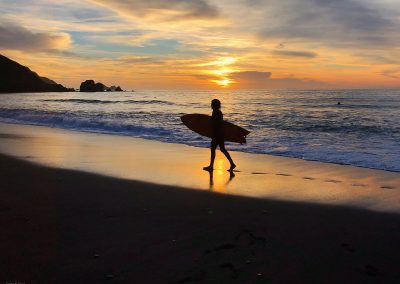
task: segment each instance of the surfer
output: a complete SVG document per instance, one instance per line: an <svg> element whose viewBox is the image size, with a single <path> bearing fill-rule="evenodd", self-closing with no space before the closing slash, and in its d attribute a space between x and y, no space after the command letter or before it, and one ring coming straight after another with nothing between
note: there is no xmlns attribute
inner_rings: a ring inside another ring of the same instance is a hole
<svg viewBox="0 0 400 284"><path fill-rule="evenodd" d="M222 124L223 122L223 115L220 109L221 107L221 102L217 99L213 99L211 103L211 108L213 109L212 116L212 127L211 156L210 165L202 169L212 172L214 163L216 151L217 146L219 146L220 150L226 157L230 163L230 167L229 171L233 171L236 166L233 161L230 155L226 149L224 143L224 136Z"/></svg>

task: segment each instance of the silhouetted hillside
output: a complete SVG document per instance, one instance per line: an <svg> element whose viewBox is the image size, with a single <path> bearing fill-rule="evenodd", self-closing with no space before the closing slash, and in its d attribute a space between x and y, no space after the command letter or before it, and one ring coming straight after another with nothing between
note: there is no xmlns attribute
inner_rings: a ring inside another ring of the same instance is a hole
<svg viewBox="0 0 400 284"><path fill-rule="evenodd" d="M28 92L59 92L74 91L74 89L70 89L63 86L47 78L41 77L36 73L32 71L27 67L23 66L16 62L0 54L0 93Z"/></svg>

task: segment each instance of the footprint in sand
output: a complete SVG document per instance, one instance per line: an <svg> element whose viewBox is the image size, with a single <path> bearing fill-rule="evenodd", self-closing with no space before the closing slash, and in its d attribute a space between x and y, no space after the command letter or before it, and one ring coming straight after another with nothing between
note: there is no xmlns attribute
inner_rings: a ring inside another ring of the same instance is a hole
<svg viewBox="0 0 400 284"><path fill-rule="evenodd" d="M239 275L238 271L232 263L224 263L220 265L221 268L228 269L231 273L232 280L233 279L237 279Z"/></svg>
<svg viewBox="0 0 400 284"><path fill-rule="evenodd" d="M324 180L325 182L332 183L341 183L341 181L337 180L330 179L328 180Z"/></svg>
<svg viewBox="0 0 400 284"><path fill-rule="evenodd" d="M185 277L182 279L175 282L173 283L182 283L180 284L186 283L201 282L205 279L206 273L204 270L200 270L199 272L196 272L189 276Z"/></svg>
<svg viewBox="0 0 400 284"><path fill-rule="evenodd" d="M367 185L359 183L355 183L350 185L354 186L352 187L364 187Z"/></svg>
<svg viewBox="0 0 400 284"><path fill-rule="evenodd" d="M220 245L216 247L211 251L217 252L227 250L233 249L237 247L237 245L235 244L229 243L224 244ZM207 253L212 252L209 250L207 251L205 252Z"/></svg>
<svg viewBox="0 0 400 284"><path fill-rule="evenodd" d="M275 175L281 176L285 176L286 177L293 176L291 174L279 173Z"/></svg>
<svg viewBox="0 0 400 284"><path fill-rule="evenodd" d="M263 237L255 236L250 230L246 229L241 229L239 233L235 236L235 240L239 242L242 240L248 242L249 245L258 244L256 243L263 245L261 246L265 246L266 242L266 239Z"/></svg>
<svg viewBox="0 0 400 284"><path fill-rule="evenodd" d="M343 248L349 252L354 253L356 251L351 245L351 244L346 243L342 243L341 246Z"/></svg>
<svg viewBox="0 0 400 284"><path fill-rule="evenodd" d="M368 264L364 266L365 272L368 276L370 276L374 277L378 275L379 273L379 271L375 266Z"/></svg>
<svg viewBox="0 0 400 284"><path fill-rule="evenodd" d="M315 178L311 177L303 177L303 179L308 180L315 180Z"/></svg>
<svg viewBox="0 0 400 284"><path fill-rule="evenodd" d="M269 173L259 172L251 172L251 174L256 175L265 175Z"/></svg>
<svg viewBox="0 0 400 284"><path fill-rule="evenodd" d="M172 283L191 283L195 282L208 283L213 280L216 277L223 277L223 279L231 279L237 281L241 276L241 271L239 266L232 261L232 256L242 255L242 263L248 265L252 263L249 257L261 255L262 251L262 248L267 245L267 239L264 237L256 235L246 227L242 227L230 242L223 243L209 249L205 250L204 254L198 260L195 267L189 271L185 273L183 277L178 277L179 280ZM259 273L259 277L263 277L263 273Z"/></svg>
<svg viewBox="0 0 400 284"><path fill-rule="evenodd" d="M386 185L379 187L382 189L395 189L395 187L391 186L384 186Z"/></svg>

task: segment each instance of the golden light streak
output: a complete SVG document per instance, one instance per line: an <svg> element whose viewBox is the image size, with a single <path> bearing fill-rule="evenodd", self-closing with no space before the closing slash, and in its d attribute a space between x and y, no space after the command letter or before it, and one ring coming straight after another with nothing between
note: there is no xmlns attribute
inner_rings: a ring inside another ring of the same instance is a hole
<svg viewBox="0 0 400 284"><path fill-rule="evenodd" d="M210 73L220 76L225 76L229 74L230 73L235 72L234 70L224 69L220 70L213 70L209 71Z"/></svg>
<svg viewBox="0 0 400 284"><path fill-rule="evenodd" d="M228 87L229 85L234 83L234 81L229 79L224 79L222 80L211 80L211 82L215 83L220 86L223 87Z"/></svg>
<svg viewBox="0 0 400 284"><path fill-rule="evenodd" d="M200 66L223 66L230 65L236 62L237 60L236 58L232 57L222 57L218 59L217 60L201 64L197 65Z"/></svg>
<svg viewBox="0 0 400 284"><path fill-rule="evenodd" d="M228 66L234 64L237 60L236 58L229 56L227 57L221 57L216 60L198 65L199 66L211 66L220 67L217 69L209 70L205 70L205 73L210 74L218 78L214 79L210 79L209 81L221 87L227 87L232 84L236 82L230 78L229 75L237 70L225 68Z"/></svg>

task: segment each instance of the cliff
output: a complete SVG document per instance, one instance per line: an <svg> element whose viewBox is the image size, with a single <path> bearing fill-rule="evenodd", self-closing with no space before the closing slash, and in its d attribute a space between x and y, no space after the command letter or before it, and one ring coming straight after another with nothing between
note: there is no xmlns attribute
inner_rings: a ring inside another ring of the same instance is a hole
<svg viewBox="0 0 400 284"><path fill-rule="evenodd" d="M32 71L28 68L0 54L0 93L30 92L61 92L72 91L74 90L65 87L47 78L41 77L36 73Z"/></svg>

